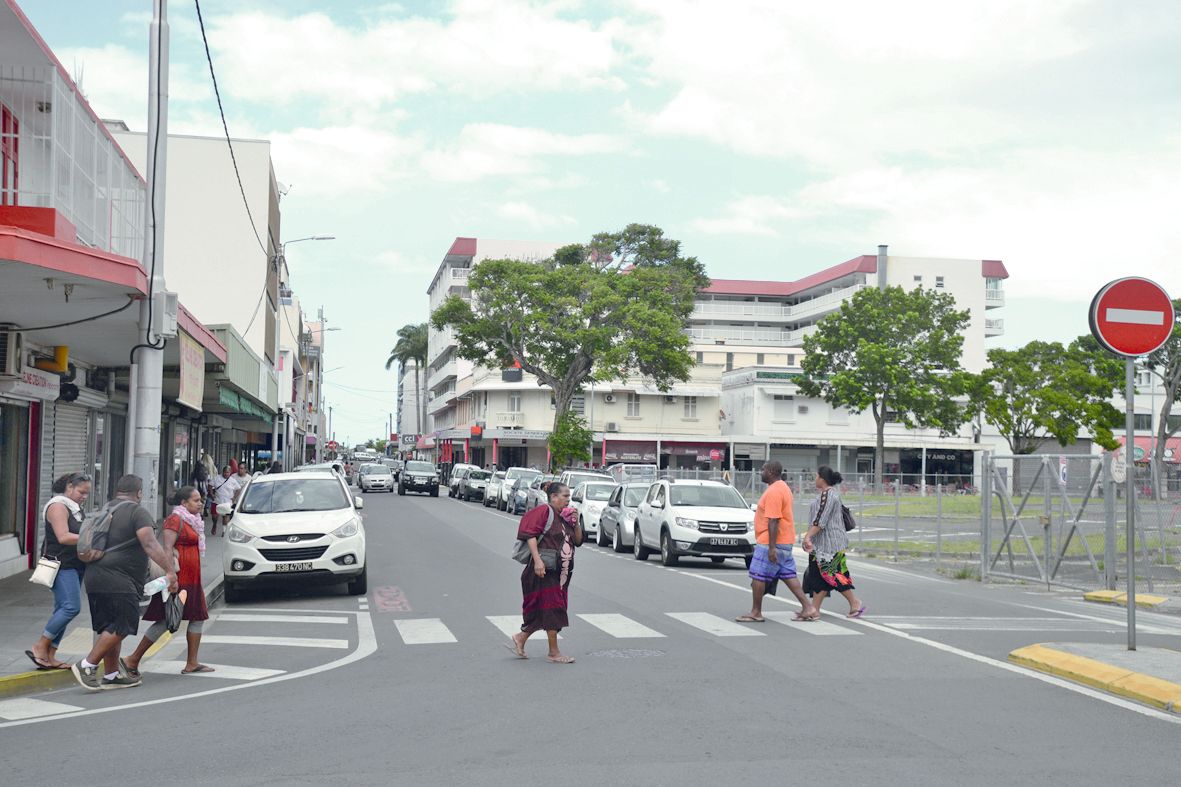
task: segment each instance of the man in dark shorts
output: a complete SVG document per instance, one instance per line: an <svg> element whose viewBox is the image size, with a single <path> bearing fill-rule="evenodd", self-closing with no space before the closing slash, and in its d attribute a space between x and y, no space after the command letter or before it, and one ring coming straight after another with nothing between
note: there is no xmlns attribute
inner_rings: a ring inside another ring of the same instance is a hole
<svg viewBox="0 0 1181 787"><path fill-rule="evenodd" d="M72 666L72 672L80 684L90 691L138 686L141 680L121 674L119 668L121 645L125 637L138 631L140 615L139 604L147 575L149 558L165 570L170 592L177 592L177 577L171 560L157 539L153 518L139 503L142 498L143 482L137 475L125 475L116 483L115 509L111 519L107 550L100 560L87 564L84 581L89 602L93 630L98 636L90 653Z"/></svg>
<svg viewBox="0 0 1181 787"><path fill-rule="evenodd" d="M752 611L736 618L737 622L763 623L762 602L768 587L782 579L801 605L801 611L795 615L795 620L810 621L820 619L809 599L802 591L792 552L796 538L792 508L793 498L790 488L782 478L782 464L777 461L770 461L762 466L761 479L767 486L757 505L755 519L756 546L749 569L752 589Z"/></svg>

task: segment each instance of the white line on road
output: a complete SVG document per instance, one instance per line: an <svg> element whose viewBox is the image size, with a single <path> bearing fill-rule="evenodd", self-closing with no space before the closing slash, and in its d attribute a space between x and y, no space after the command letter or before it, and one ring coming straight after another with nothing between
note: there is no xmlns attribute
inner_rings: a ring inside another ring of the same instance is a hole
<svg viewBox="0 0 1181 787"><path fill-rule="evenodd" d="M712 635L722 637L755 636L765 636L763 632L751 627L759 624L742 624L708 613L690 612L692 613L664 613L670 617Z"/></svg>
<svg viewBox="0 0 1181 787"><path fill-rule="evenodd" d="M1107 308L1106 313L1106 321L1116 323L1146 325L1163 325L1165 318L1165 313L1161 311L1112 308Z"/></svg>
<svg viewBox="0 0 1181 787"><path fill-rule="evenodd" d="M658 638L666 636L621 614L604 613L602 614L580 614L576 616L616 638Z"/></svg>
<svg viewBox="0 0 1181 787"><path fill-rule="evenodd" d="M18 698L0 701L0 718L11 720L22 720L83 710L77 706L31 698Z"/></svg>
<svg viewBox="0 0 1181 787"><path fill-rule="evenodd" d="M258 636L215 635L203 635L202 644L256 645L271 646L314 648L347 649L349 647L348 640L340 639Z"/></svg>
<svg viewBox="0 0 1181 787"><path fill-rule="evenodd" d="M521 632L522 618L521 614L511 615L485 616L489 621L507 636L510 637ZM557 638L562 639L560 633Z"/></svg>
<svg viewBox="0 0 1181 787"><path fill-rule="evenodd" d="M245 681L253 681L284 674L284 670L258 668L219 664L209 662L205 665L212 668L215 672L197 673L191 673L193 677L212 678ZM140 672L159 674L180 674L185 666L185 662L181 660L167 661L158 661L154 659L150 659L141 663Z"/></svg>
<svg viewBox="0 0 1181 787"><path fill-rule="evenodd" d="M423 619L398 619L394 621L396 627L404 643L408 645L423 644L454 643L458 641L442 621L436 618L425 618Z"/></svg>
<svg viewBox="0 0 1181 787"><path fill-rule="evenodd" d="M303 616L223 612L217 619L222 622L250 622L265 623L284 622L318 624L349 624L349 618L341 616L325 616L307 615Z"/></svg>
<svg viewBox="0 0 1181 787"><path fill-rule="evenodd" d="M850 628L821 621L796 621L791 618L797 613L785 612L764 611L764 617L777 623L783 624L801 632L812 635L822 636L862 635L862 632Z"/></svg>

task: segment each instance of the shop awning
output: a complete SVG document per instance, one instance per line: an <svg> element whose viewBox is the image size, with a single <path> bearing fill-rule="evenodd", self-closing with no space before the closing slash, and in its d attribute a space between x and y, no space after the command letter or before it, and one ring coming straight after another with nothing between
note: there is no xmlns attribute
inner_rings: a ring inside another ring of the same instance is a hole
<svg viewBox="0 0 1181 787"><path fill-rule="evenodd" d="M1152 458L1157 441L1155 437L1142 437L1136 436L1133 443L1133 462L1146 462ZM1164 461L1173 464L1181 464L1181 437L1175 437L1167 440L1165 444ZM1125 442L1125 437L1116 437L1122 447Z"/></svg>
<svg viewBox="0 0 1181 787"><path fill-rule="evenodd" d="M311 446L315 446L317 443L317 436L313 434L305 435L305 445Z"/></svg>

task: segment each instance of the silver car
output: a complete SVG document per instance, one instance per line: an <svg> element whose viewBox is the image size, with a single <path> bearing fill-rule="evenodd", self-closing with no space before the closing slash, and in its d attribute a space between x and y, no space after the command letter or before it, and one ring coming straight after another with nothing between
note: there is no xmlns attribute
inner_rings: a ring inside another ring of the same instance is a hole
<svg viewBox="0 0 1181 787"><path fill-rule="evenodd" d="M501 492L501 487L505 478L505 471L498 471L493 473L485 488L484 498L482 503L485 507L498 505Z"/></svg>
<svg viewBox="0 0 1181 787"><path fill-rule="evenodd" d="M381 464L362 464L357 475L357 485L362 492L377 491L393 492L395 484L392 472L388 466Z"/></svg>
<svg viewBox="0 0 1181 787"><path fill-rule="evenodd" d="M621 553L631 550L633 546L635 521L638 508L650 487L648 483L633 483L617 486L613 492L600 516L599 543L604 545L604 539L611 542L614 551Z"/></svg>

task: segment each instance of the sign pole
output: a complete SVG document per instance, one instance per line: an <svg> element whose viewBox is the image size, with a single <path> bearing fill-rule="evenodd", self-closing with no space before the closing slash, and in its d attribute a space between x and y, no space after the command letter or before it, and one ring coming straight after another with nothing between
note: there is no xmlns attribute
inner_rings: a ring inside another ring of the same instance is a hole
<svg viewBox="0 0 1181 787"><path fill-rule="evenodd" d="M1125 481L1127 569L1127 591L1126 595L1127 615L1127 650L1136 651L1135 610L1136 606L1135 587L1136 578L1135 569L1135 519L1136 499L1134 452L1134 376L1135 358L1128 356L1125 360L1126 367L1125 380L1126 413L1125 430L1125 443L1124 447L1126 468Z"/></svg>

